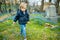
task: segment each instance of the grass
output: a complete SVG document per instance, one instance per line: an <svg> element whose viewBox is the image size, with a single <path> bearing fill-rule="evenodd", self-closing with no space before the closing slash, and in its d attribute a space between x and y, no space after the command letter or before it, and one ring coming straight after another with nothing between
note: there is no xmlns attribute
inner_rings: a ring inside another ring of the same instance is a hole
<svg viewBox="0 0 60 40"><path fill-rule="evenodd" d="M31 20L29 24L28 23L26 29L27 35L27 39L30 40L59 40L60 38L60 34L57 33L60 33L60 28L55 28L51 29L49 28L45 28L44 25L36 24L38 23L33 20ZM20 40L21 36L20 38L20 30L18 22L15 26L15 24L11 24L14 22L11 20L6 20L5 22L1 23L0 24L0 40L4 40L2 39L9 40Z"/></svg>
<svg viewBox="0 0 60 40"><path fill-rule="evenodd" d="M31 18L29 22L31 22L27 24L26 27L27 39L30 40L60 40L60 27L58 26L59 27L49 28L45 28L44 24L47 23L45 21L34 18L34 20L32 17L32 20ZM0 24L0 40L20 40L22 38L23 40L23 37L20 36L20 28L18 23L14 24L13 25L13 20L11 20L11 18L1 23ZM32 14L34 15L30 14L33 16L37 16L37 13L36 15ZM39 15L38 14L38 16L39 16Z"/></svg>

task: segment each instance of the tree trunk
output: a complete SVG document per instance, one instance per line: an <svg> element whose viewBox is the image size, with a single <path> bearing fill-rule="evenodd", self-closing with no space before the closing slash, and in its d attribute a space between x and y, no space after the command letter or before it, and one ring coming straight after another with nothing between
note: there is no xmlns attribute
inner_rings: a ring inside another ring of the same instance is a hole
<svg viewBox="0 0 60 40"><path fill-rule="evenodd" d="M20 4L21 2L21 0L20 0Z"/></svg>
<svg viewBox="0 0 60 40"><path fill-rule="evenodd" d="M0 10L1 12L1 7L2 3L0 1Z"/></svg>
<svg viewBox="0 0 60 40"><path fill-rule="evenodd" d="M4 11L2 12L7 12L6 5L6 0L3 0L4 7Z"/></svg>
<svg viewBox="0 0 60 40"><path fill-rule="evenodd" d="M56 7L56 12L58 13L59 4L59 0L57 0L55 5Z"/></svg>
<svg viewBox="0 0 60 40"><path fill-rule="evenodd" d="M4 1L5 7L6 10L6 1L5 3L6 0Z"/></svg>
<svg viewBox="0 0 60 40"><path fill-rule="evenodd" d="M44 0L42 0L41 3L41 11L43 11L44 5Z"/></svg>
<svg viewBox="0 0 60 40"><path fill-rule="evenodd" d="M50 4L52 0L49 0Z"/></svg>

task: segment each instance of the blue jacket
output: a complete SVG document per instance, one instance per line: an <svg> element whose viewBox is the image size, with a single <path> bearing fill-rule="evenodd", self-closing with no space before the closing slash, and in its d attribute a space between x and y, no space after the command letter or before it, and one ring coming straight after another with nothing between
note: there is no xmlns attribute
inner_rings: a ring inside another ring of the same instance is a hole
<svg viewBox="0 0 60 40"><path fill-rule="evenodd" d="M29 20L29 15L26 9L25 14L23 13L24 12L19 9L17 11L16 17L15 15L14 21L15 23L18 19L18 23L21 24L26 24Z"/></svg>

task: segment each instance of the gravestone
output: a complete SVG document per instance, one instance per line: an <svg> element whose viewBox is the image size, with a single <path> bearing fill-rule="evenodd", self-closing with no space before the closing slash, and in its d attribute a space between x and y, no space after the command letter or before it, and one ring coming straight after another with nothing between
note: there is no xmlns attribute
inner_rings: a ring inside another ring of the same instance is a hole
<svg viewBox="0 0 60 40"><path fill-rule="evenodd" d="M46 11L46 18L50 18L48 19L54 21L52 22L57 22L57 18L56 7L54 5L50 5L47 9L46 7L45 13Z"/></svg>

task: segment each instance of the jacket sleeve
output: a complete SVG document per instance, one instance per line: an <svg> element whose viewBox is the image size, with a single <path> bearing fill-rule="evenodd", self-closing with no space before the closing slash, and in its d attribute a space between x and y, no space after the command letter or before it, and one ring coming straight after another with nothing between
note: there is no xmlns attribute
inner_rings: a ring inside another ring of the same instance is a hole
<svg viewBox="0 0 60 40"><path fill-rule="evenodd" d="M19 11L17 9L17 13L14 19L14 23L15 22L19 19Z"/></svg>

